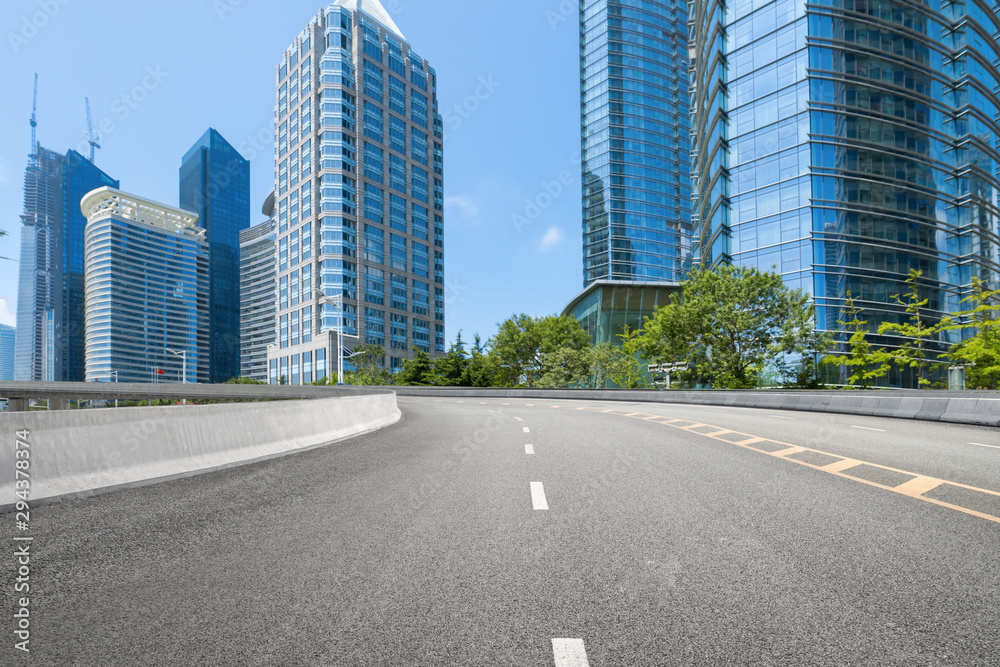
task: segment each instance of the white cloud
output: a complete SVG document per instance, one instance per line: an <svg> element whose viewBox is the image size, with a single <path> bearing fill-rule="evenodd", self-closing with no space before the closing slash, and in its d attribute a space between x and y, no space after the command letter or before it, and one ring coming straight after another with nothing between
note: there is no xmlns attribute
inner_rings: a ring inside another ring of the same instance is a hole
<svg viewBox="0 0 1000 667"><path fill-rule="evenodd" d="M480 204L474 199L465 195L456 195L445 198L445 207L464 220L472 224L479 224Z"/></svg>
<svg viewBox="0 0 1000 667"><path fill-rule="evenodd" d="M15 326L16 322L16 317L11 311L6 300L0 298L0 324L4 324L10 326Z"/></svg>
<svg viewBox="0 0 1000 667"><path fill-rule="evenodd" d="M565 232L561 228L554 226L550 226L538 243L538 249L542 252L547 252L559 246L566 238Z"/></svg>

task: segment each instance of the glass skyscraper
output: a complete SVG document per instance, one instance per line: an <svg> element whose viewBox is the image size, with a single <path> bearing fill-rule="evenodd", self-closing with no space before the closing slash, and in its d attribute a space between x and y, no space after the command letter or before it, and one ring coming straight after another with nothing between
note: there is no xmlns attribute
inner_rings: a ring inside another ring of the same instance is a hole
<svg viewBox="0 0 1000 667"><path fill-rule="evenodd" d="M891 297L904 292L909 269L922 270L921 296L930 300L923 314L930 321L956 310L977 276L993 290L999 287L1000 126L999 9L995 2L963 1L824 0L809 4L804 0L695 0L691 3L692 49L692 117L695 259L705 267L725 262L778 270L789 284L814 295L820 329L836 331L850 293L872 325L908 317ZM888 381L894 386L913 386L913 377L895 371ZM877 344L898 345L899 339L874 337ZM941 338L938 350L955 340Z"/></svg>
<svg viewBox="0 0 1000 667"><path fill-rule="evenodd" d="M209 361L209 248L205 230L196 226L198 219L194 214L105 187L89 193L80 204L88 219L85 236L86 288L86 381L208 383Z"/></svg>
<svg viewBox="0 0 1000 667"><path fill-rule="evenodd" d="M103 186L118 187L119 183L103 172L82 155L72 150L63 155L36 145L25 173L20 260L14 376L18 381L84 381L84 232L86 221L80 210L80 201L87 192Z"/></svg>
<svg viewBox="0 0 1000 667"><path fill-rule="evenodd" d="M390 369L399 369L415 348L433 354L444 352L443 131L437 100L437 78L434 69L412 49L379 0L338 0L320 12L284 53L277 70L276 126L277 130L276 217L278 224L278 346L268 353L269 380L298 384L332 375L337 345L376 344L386 349ZM334 332L342 322L345 340L337 341Z"/></svg>
<svg viewBox="0 0 1000 667"><path fill-rule="evenodd" d="M688 81L688 3L683 0L586 0L581 3L581 67L584 291L564 311L580 320L595 341L614 341L626 323L635 330L655 308L665 305L683 275L691 243L690 124Z"/></svg>
<svg viewBox="0 0 1000 667"><path fill-rule="evenodd" d="M10 326L0 324L0 381L12 381L14 378L14 358L15 336L15 328Z"/></svg>
<svg viewBox="0 0 1000 667"><path fill-rule="evenodd" d="M240 317L239 234L250 226L250 163L214 129L210 128L183 157L180 173L180 208L197 213L200 226L206 230L209 247L209 266L210 280L209 299L210 315L209 322L210 344L208 382L221 383L240 375Z"/></svg>

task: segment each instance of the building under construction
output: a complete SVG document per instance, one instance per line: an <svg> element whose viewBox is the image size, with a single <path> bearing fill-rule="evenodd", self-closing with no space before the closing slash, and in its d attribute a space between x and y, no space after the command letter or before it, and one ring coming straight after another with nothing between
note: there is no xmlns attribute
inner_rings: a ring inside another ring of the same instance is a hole
<svg viewBox="0 0 1000 667"><path fill-rule="evenodd" d="M25 175L20 260L14 376L17 381L84 381L84 233L86 221L79 206L83 195L102 186L119 187L119 183L95 166L92 160L71 149L65 155L40 147L35 136L36 116L32 113L32 146Z"/></svg>

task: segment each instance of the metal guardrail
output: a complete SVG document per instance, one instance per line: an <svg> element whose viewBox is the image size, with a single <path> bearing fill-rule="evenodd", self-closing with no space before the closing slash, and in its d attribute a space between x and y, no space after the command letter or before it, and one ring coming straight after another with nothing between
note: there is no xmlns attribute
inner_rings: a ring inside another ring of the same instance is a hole
<svg viewBox="0 0 1000 667"><path fill-rule="evenodd" d="M164 384L140 383L74 383L52 382L9 382L0 384L0 400L8 399L10 412L26 411L30 400L49 399L51 409L68 409L72 400L119 400L136 401L159 400L288 400L342 397L391 393L391 389L379 387L318 386Z"/></svg>

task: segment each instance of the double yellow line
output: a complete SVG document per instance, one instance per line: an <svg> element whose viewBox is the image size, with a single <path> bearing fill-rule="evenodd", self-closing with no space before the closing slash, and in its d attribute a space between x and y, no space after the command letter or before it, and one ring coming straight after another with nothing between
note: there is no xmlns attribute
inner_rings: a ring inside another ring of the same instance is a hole
<svg viewBox="0 0 1000 667"><path fill-rule="evenodd" d="M584 410L617 415L664 425L818 470L823 472L947 508L1000 524L1000 517L924 495L940 488L944 491L950 487L985 495L984 500L1000 499L1000 492L975 487L826 452L756 436L695 421L621 410L582 407L573 409L580 411ZM874 469L877 476L896 477L898 483L888 484L863 478L860 473ZM551 406L557 410L563 406Z"/></svg>

